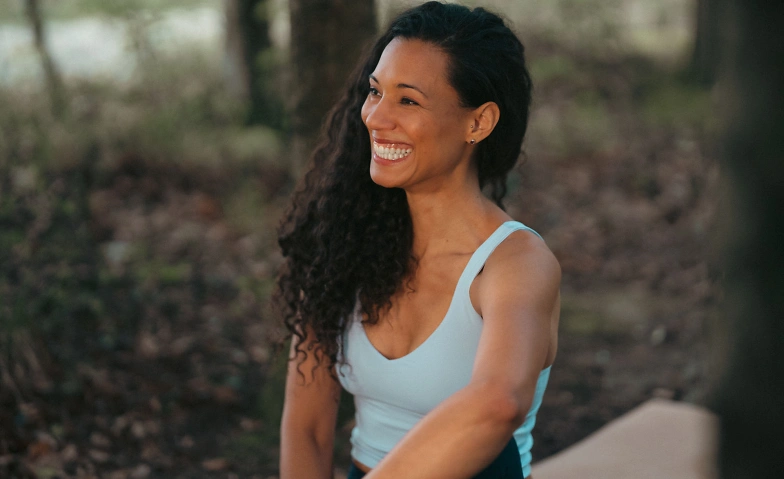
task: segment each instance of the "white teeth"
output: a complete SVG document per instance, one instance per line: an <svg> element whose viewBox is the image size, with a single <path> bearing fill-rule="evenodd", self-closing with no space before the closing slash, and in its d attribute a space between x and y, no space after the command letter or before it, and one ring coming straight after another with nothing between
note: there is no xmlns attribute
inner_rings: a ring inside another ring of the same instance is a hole
<svg viewBox="0 0 784 479"><path fill-rule="evenodd" d="M407 156L411 153L412 149L411 148L405 149L401 149L389 147L386 147L374 142L373 147L375 154L384 159L391 160L397 160Z"/></svg>

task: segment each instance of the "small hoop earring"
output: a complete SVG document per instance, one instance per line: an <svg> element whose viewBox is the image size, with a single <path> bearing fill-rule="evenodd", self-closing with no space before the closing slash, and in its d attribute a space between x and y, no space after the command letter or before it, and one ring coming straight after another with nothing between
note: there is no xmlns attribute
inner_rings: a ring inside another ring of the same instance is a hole
<svg viewBox="0 0 784 479"><path fill-rule="evenodd" d="M470 145L471 143L472 145L476 143L476 140L472 138L470 141Z"/></svg>

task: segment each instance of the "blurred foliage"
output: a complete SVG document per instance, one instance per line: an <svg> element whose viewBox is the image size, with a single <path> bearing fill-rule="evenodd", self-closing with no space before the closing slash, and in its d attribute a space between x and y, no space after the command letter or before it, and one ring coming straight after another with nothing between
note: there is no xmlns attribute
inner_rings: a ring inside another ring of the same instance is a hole
<svg viewBox="0 0 784 479"><path fill-rule="evenodd" d="M503 0L465 2L469 4L500 10L517 23L523 37L535 36L542 39L553 40L567 47L579 47L589 41L597 49L596 53L611 54L617 52L620 45L620 37L624 24L622 10L625 4L624 0L554 0L546 2L537 2L529 1L511 2Z"/></svg>
<svg viewBox="0 0 784 479"><path fill-rule="evenodd" d="M126 17L142 12L151 13L176 8L190 8L208 5L213 6L217 4L217 0L83 0L40 0L41 6L49 20L61 20L91 15L102 15L118 17ZM24 0L10 0L8 7L0 10L0 22L24 22Z"/></svg>
<svg viewBox="0 0 784 479"><path fill-rule="evenodd" d="M135 22L133 49L144 60L132 81L121 83L71 79L68 84L69 115L56 120L35 83L0 88L0 422L0 453L18 457L1 473L29 468L41 478L64 469L68 474L148 471L151 477L167 477L182 468L184 477L275 474L286 352L274 348L279 329L268 302L279 260L274 231L292 187L284 134L280 129L244 126L244 106L227 93L218 61L199 50L164 51L145 38L149 19L165 7L202 5L198 0L115 2L52 0L44 4L51 19L99 12ZM711 296L703 255L710 222L713 168L701 146L712 136L711 96L672 65L629 51L619 19L619 1L563 0L546 4L496 1L518 25L540 25L523 31L536 94L526 145L528 163L510 178L509 213L542 231L564 267L563 338L559 369L539 417L536 457L562 448L649 395L663 375L679 397L700 398L699 355L700 325ZM339 415L338 464L346 462L352 403L344 397ZM46 463L31 452L46 445L60 454L60 462ZM653 351L670 354L649 372ZM628 344L636 344L635 353L622 357Z"/></svg>
<svg viewBox="0 0 784 479"><path fill-rule="evenodd" d="M76 170L57 176L44 175L40 179L36 167L28 166L3 171L3 194L0 198L0 245L0 261L3 271L0 287L4 294L0 312L3 330L12 331L22 326L65 339L72 333L67 327L75 320L84 325L88 331L93 330L96 318L105 312L97 296L96 247L88 229L88 213L83 172ZM64 343L75 345L72 338Z"/></svg>
<svg viewBox="0 0 784 479"><path fill-rule="evenodd" d="M64 442L87 440L90 430L103 430L102 415L127 418L138 432L102 468L124 468L139 455L149 434L144 417L181 411L214 419L178 426L168 433L198 439L192 449L197 457L217 452L224 441L219 433L205 443L201 427L227 430L226 418L258 415L267 425L278 421L282 379L274 375L264 379L276 328L267 318L277 258L273 248L275 221L292 181L281 158L281 133L267 128L243 128L243 108L224 91L220 69L198 51L184 51L171 55L158 54L141 67L140 80L121 85L97 81L69 82L69 115L59 120L50 115L34 84L0 88L0 277L0 404L10 415L0 414L1 441L12 446L0 455L36 446L40 433ZM268 447L274 441L264 435L278 428L266 426L238 442L246 453L258 433ZM162 468L175 451L161 450L147 461ZM86 458L67 467L89 469L97 462ZM0 474L24 469L22 462L12 461ZM51 401L62 404L67 415L48 409ZM42 466L33 473L43 478L48 471ZM260 470L273 467L271 460L264 460ZM72 413L81 418L75 424L68 418ZM159 405L149 413L147 402Z"/></svg>
<svg viewBox="0 0 784 479"><path fill-rule="evenodd" d="M661 81L649 84L647 90L641 99L641 110L646 119L658 125L672 125L682 127L688 127L694 125L706 124L707 128L716 130L719 126L710 121L711 99L709 90L697 84L691 79L674 80L676 81Z"/></svg>

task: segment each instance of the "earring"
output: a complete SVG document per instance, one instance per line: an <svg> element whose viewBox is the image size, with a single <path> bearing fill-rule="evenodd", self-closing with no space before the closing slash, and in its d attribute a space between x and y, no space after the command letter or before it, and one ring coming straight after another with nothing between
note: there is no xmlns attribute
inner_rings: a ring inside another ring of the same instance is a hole
<svg viewBox="0 0 784 479"><path fill-rule="evenodd" d="M472 138L470 141L470 145L471 143L472 145L476 143L476 140Z"/></svg>

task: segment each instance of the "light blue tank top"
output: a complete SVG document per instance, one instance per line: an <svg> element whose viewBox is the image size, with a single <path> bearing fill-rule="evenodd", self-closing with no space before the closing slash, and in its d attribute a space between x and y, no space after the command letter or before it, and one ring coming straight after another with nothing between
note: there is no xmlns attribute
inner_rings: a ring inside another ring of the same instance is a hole
<svg viewBox="0 0 784 479"><path fill-rule="evenodd" d="M348 324L340 346L339 359L346 359L338 368L338 377L343 387L355 397L356 424L351 433L352 457L372 469L402 438L419 420L440 403L469 384L482 328L482 319L474 309L469 296L470 285L481 270L489 256L500 243L515 230L526 230L537 233L519 222L510 221L503 224L474 252L459 279L446 315L438 327L423 343L410 353L398 359L387 359L370 343L362 325L358 305ZM523 423L514 433L520 454L524 478L530 474L532 438L531 434L549 377L550 366L539 373L532 405Z"/></svg>

